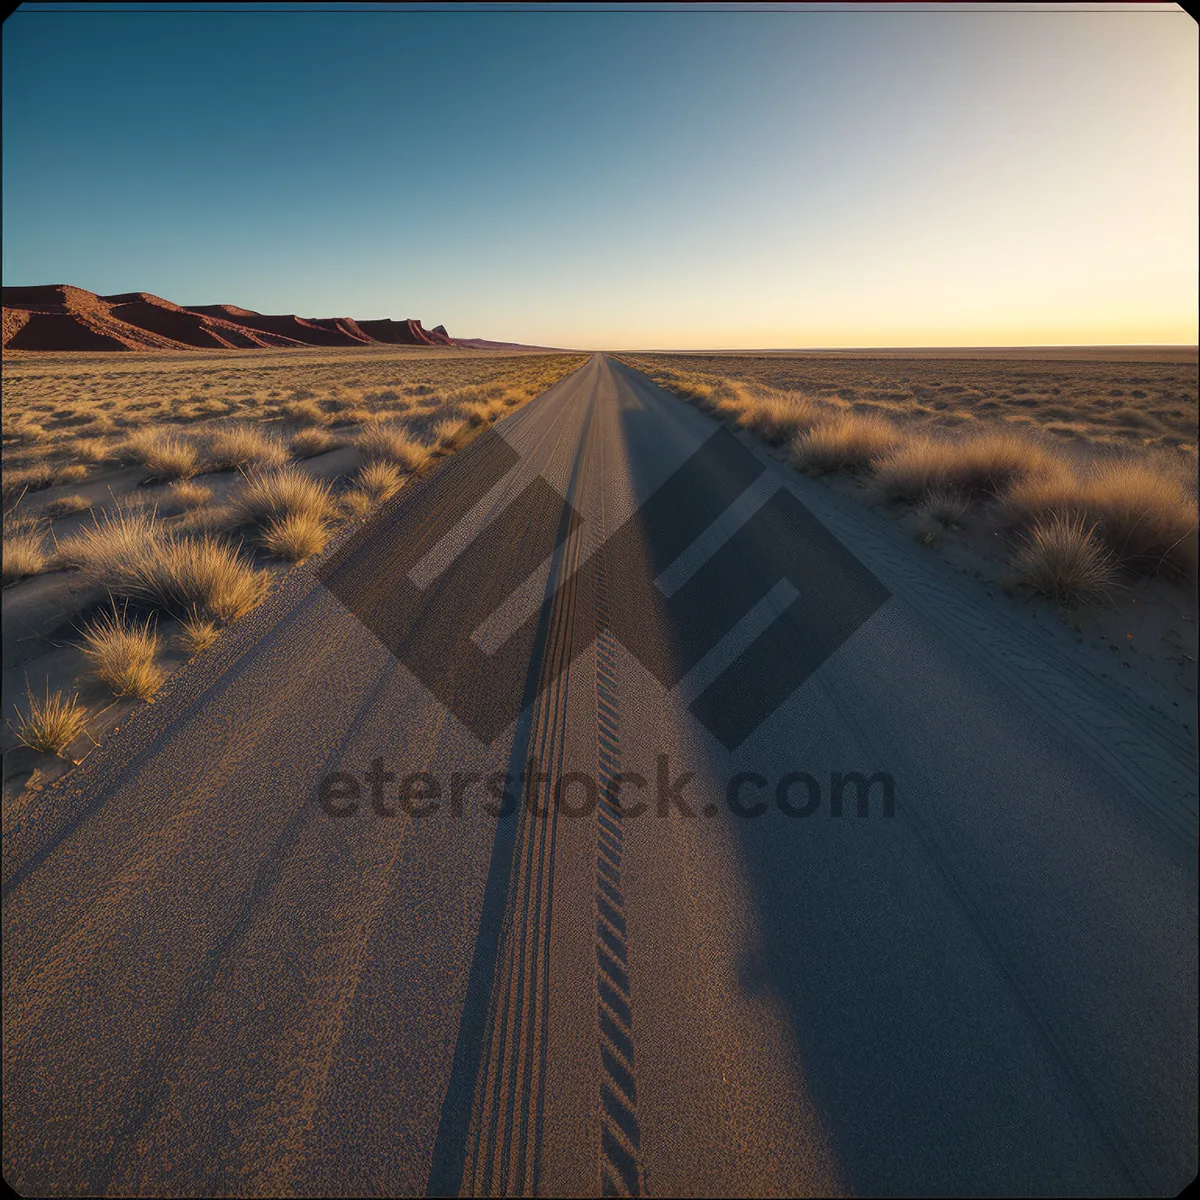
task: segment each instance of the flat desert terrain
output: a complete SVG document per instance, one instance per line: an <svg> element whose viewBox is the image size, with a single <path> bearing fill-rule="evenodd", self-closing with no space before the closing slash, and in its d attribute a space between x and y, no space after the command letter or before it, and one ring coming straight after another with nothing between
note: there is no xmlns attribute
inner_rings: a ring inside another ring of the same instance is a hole
<svg viewBox="0 0 1200 1200"><path fill-rule="evenodd" d="M320 551L339 528L360 522L407 481L586 361L584 356L379 345L342 348L102 352L3 352L4 582L4 786L6 798L56 777L81 758L141 700L150 699L167 676L216 641L222 628L254 607L293 565ZM138 586L129 577L129 556L138 549L149 559L190 551L209 553L208 578ZM57 697L70 706L39 751L24 744L38 709Z"/></svg>

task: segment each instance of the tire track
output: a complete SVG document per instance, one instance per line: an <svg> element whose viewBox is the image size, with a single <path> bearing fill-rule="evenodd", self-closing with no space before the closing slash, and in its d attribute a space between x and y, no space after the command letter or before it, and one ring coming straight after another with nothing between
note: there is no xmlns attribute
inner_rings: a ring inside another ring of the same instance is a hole
<svg viewBox="0 0 1200 1200"><path fill-rule="evenodd" d="M537 1194L539 1178L550 999L549 967L557 812L550 783L562 777L566 740L567 704L578 594L577 570L583 538L577 535L564 540L548 584L551 606L545 650L541 663L520 794L513 877L502 926L489 1015L462 1179L462 1194ZM592 409L585 415L564 511L564 522L571 516L586 457Z"/></svg>
<svg viewBox="0 0 1200 1200"><path fill-rule="evenodd" d="M595 561L595 672L598 773L596 888L597 1029L600 1064L600 1101L601 1131L598 1168L601 1195L645 1196L646 1190L638 1121L632 1006L628 974L627 927L621 874L624 845L622 811L609 800L609 788L620 773L620 723L616 673L615 644L610 628L607 555L602 548ZM603 498L600 507L600 537L603 548L605 531Z"/></svg>

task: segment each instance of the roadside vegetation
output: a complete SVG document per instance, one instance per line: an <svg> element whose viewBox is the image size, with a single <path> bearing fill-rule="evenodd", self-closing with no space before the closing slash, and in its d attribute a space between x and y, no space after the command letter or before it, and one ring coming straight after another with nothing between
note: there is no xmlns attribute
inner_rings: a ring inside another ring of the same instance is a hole
<svg viewBox="0 0 1200 1200"><path fill-rule="evenodd" d="M1104 603L1129 580L1157 575L1194 590L1197 570L1196 401L1195 366L1169 363L838 359L623 355L622 359L692 404L784 451L797 469L814 476L841 475L856 479L866 500L912 516L919 540L933 547L955 529L998 535L1004 546L1013 582L1067 607Z"/></svg>
<svg viewBox="0 0 1200 1200"><path fill-rule="evenodd" d="M585 363L586 355L380 349L364 351L5 356L3 406L4 579L6 616L49 604L78 632L63 641L42 637L6 644L5 790L21 787L34 765L10 762L13 747L61 757L81 738L100 736L131 704L151 699L175 668L213 648L226 628L256 607L286 572L324 552L341 528L363 521L481 428L506 415ZM67 765L48 757L38 769L49 778Z"/></svg>

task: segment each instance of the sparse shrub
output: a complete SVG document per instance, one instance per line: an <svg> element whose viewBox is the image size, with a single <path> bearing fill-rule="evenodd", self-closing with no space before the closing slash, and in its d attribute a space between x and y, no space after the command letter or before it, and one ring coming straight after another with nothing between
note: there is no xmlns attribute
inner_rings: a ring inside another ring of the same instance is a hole
<svg viewBox="0 0 1200 1200"><path fill-rule="evenodd" d="M430 456L430 448L416 440L403 425L377 421L364 429L355 440L366 462L390 462L409 474L417 471L426 464Z"/></svg>
<svg viewBox="0 0 1200 1200"><path fill-rule="evenodd" d="M782 445L810 429L820 418L822 409L813 401L797 394L771 396L749 400L742 408L737 419L741 427L755 434L771 445Z"/></svg>
<svg viewBox="0 0 1200 1200"><path fill-rule="evenodd" d="M181 648L190 656L194 656L210 648L218 639L220 631L218 626L214 621L203 618L194 612L190 617L182 621L177 640Z"/></svg>
<svg viewBox="0 0 1200 1200"><path fill-rule="evenodd" d="M909 437L874 463L874 483L880 493L888 499L915 500L929 490L953 489L967 496L994 495L1017 480L1038 475L1054 468L1054 460L1046 450L1029 439L1010 432L987 432L968 438L941 438L919 435Z"/></svg>
<svg viewBox="0 0 1200 1200"><path fill-rule="evenodd" d="M222 622L234 620L254 606L266 591L267 577L242 559L234 548L212 536L165 532L152 513L120 512L105 515L58 545L62 563L79 568L84 583L105 588L116 599L145 601L181 618L197 613Z"/></svg>
<svg viewBox="0 0 1200 1200"><path fill-rule="evenodd" d="M298 563L322 551L329 540L329 529L325 521L310 513L291 513L272 520L261 533L261 543L268 552L278 557Z"/></svg>
<svg viewBox="0 0 1200 1200"><path fill-rule="evenodd" d="M92 506L92 502L82 495L69 495L58 498L47 505L44 511L48 517L55 519L78 514L88 511Z"/></svg>
<svg viewBox="0 0 1200 1200"><path fill-rule="evenodd" d="M168 479L188 478L198 472L200 461L196 446L191 442L160 429L139 429L129 437L123 449L124 456L131 461L142 463L153 478Z"/></svg>
<svg viewBox="0 0 1200 1200"><path fill-rule="evenodd" d="M237 493L230 500L231 519L237 524L267 525L290 515L305 516L322 522L331 514L332 502L329 485L295 468L288 467L250 475Z"/></svg>
<svg viewBox="0 0 1200 1200"><path fill-rule="evenodd" d="M801 469L816 474L838 471L857 473L866 469L872 461L886 454L899 443L901 435L889 421L879 416L848 412L823 417L818 424L794 440L792 446L794 460Z"/></svg>
<svg viewBox="0 0 1200 1200"><path fill-rule="evenodd" d="M44 535L39 523L28 519L5 520L3 532L2 559L2 584L7 585L23 578L40 574L45 571L49 563L49 557L46 553Z"/></svg>
<svg viewBox="0 0 1200 1200"><path fill-rule="evenodd" d="M116 611L115 603L111 613L104 613L85 628L80 649L91 665L93 674L117 695L148 699L163 683L167 674L155 661L158 647L157 634L152 628L149 616L141 624Z"/></svg>
<svg viewBox="0 0 1200 1200"><path fill-rule="evenodd" d="M309 398L304 398L287 403L281 406L281 414L288 420L297 425L322 426L329 423L330 415L325 411L313 400Z"/></svg>
<svg viewBox="0 0 1200 1200"><path fill-rule="evenodd" d="M399 470L393 463L378 461L368 463L359 471L357 479L359 488L374 503L380 503L390 498L399 491L403 481Z"/></svg>
<svg viewBox="0 0 1200 1200"><path fill-rule="evenodd" d="M1056 514L1036 523L1019 545L1014 556L1017 579L1057 603L1066 607L1097 602L1105 597L1117 580L1117 566L1093 527L1087 526L1082 520Z"/></svg>
<svg viewBox="0 0 1200 1200"><path fill-rule="evenodd" d="M322 428L312 427L301 430L292 437L289 448L294 457L309 457L338 448L345 443L341 439Z"/></svg>
<svg viewBox="0 0 1200 1200"><path fill-rule="evenodd" d="M368 515L374 507L374 502L368 494L356 487L343 493L339 499L339 506L348 519L360 519Z"/></svg>
<svg viewBox="0 0 1200 1200"><path fill-rule="evenodd" d="M925 494L916 507L915 511L920 520L930 526L946 528L961 527L965 522L969 512L969 502L961 493L951 490L932 490Z"/></svg>
<svg viewBox="0 0 1200 1200"><path fill-rule="evenodd" d="M88 713L75 694L67 699L59 689L51 693L47 682L45 695L42 700L31 694L27 700L27 712L23 713L17 708L18 725L10 726L21 743L36 752L60 754L85 730Z"/></svg>
<svg viewBox="0 0 1200 1200"><path fill-rule="evenodd" d="M214 431L209 435L205 449L205 457L208 469L216 471L255 466L280 466L286 461L287 455L281 443L251 424L236 424Z"/></svg>
<svg viewBox="0 0 1200 1200"><path fill-rule="evenodd" d="M171 484L168 495L171 502L185 510L194 509L212 500L213 492L210 487L191 480L181 480Z"/></svg>

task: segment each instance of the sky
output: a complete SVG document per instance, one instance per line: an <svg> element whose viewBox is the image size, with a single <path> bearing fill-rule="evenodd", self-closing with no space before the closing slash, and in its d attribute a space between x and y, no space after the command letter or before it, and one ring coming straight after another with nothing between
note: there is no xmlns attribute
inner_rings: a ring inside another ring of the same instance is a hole
<svg viewBox="0 0 1200 1200"><path fill-rule="evenodd" d="M345 5L22 5L3 26L3 283L67 283L102 293L145 290L185 305L229 302L262 312L423 320L457 335L578 348L805 348L992 345L1193 344L1197 343L1197 24L1174 4L947 6L800 5L727 11L718 5L631 11L625 6L573 6L569 11Z"/></svg>

